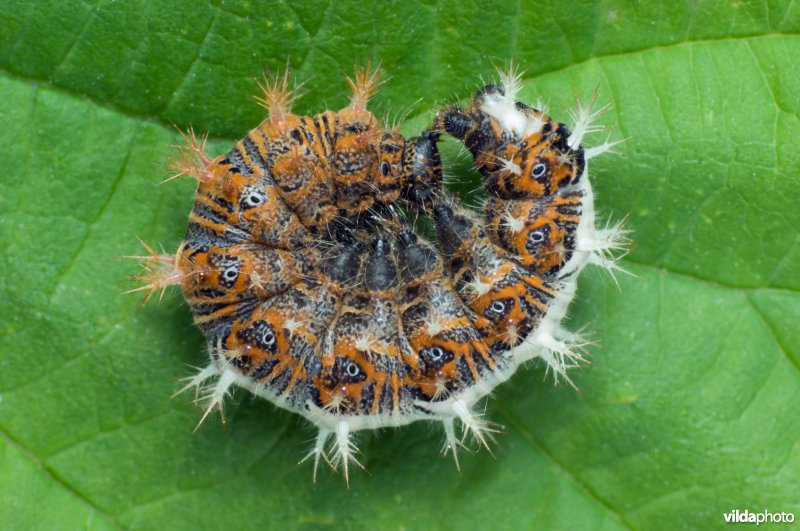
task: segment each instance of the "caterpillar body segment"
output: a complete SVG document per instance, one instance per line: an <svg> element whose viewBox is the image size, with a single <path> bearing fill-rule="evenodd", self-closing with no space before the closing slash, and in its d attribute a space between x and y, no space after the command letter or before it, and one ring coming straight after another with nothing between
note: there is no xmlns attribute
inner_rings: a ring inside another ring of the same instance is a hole
<svg viewBox="0 0 800 531"><path fill-rule="evenodd" d="M606 111L580 105L569 127L554 120L540 105L530 106L518 100L521 77L514 69L478 91L467 105L445 108L418 136L406 137L382 124L367 107L382 83L379 70L366 65L348 79L352 94L346 107L309 116L294 115L291 104L300 96L287 71L264 77L258 101L269 115L226 153L213 158L205 152L205 138L190 130L168 164L172 178L191 176L198 184L185 238L173 256L147 248L138 279L147 299L175 284L180 289L208 346L210 362L186 381L182 391L193 390L204 411L201 422L216 410L224 413L224 401L235 385L306 418L319 432L304 460L312 461L315 482L320 461L342 470L346 480L358 462L357 432L427 420L441 422L445 436L444 453L456 453L469 439L488 450L500 428L486 419L479 403L527 361L538 358L557 381L571 382L568 370L585 363L586 338L562 327L582 269L591 263L615 272L629 242L621 222L596 227L588 160L612 149L616 141L585 149L583 139L600 130L595 121ZM464 143L481 175L487 197L480 212L471 211L444 187L438 143L444 133ZM432 242L415 233L413 221L428 216L435 229Z"/></svg>

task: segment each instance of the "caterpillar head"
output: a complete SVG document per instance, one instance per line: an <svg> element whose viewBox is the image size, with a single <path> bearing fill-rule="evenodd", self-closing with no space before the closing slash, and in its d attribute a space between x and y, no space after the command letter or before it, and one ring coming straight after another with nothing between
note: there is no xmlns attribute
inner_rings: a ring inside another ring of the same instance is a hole
<svg viewBox="0 0 800 531"><path fill-rule="evenodd" d="M442 169L440 156L437 143L439 139L440 133L433 131L427 131L419 136L411 138L406 142L403 157L401 179L401 195L412 205L418 207L426 207L432 205L439 194L442 182Z"/></svg>

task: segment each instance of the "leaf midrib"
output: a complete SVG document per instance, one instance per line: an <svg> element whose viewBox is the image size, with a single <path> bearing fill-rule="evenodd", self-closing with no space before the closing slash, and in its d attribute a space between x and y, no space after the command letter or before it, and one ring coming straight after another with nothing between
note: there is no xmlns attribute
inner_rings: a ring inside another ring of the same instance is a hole
<svg viewBox="0 0 800 531"><path fill-rule="evenodd" d="M625 51L602 54L586 58L580 61L537 72L535 76L522 77L526 80L534 80L540 77L566 72L593 63L613 58L630 56L648 52L715 43L730 42L750 42L754 40L763 40L786 37L799 37L800 33L782 32L768 32L729 37L689 40L666 44L643 47ZM152 123L168 130L172 131L176 125L156 114L150 114L138 113L131 109L116 104L112 102L99 99L50 80L39 77L33 77L16 71L7 65L2 65L0 69L0 75L30 84L49 89L87 102L133 119ZM208 141L232 144L240 139L216 136L209 134ZM454 92L458 99L465 98L472 92L472 88ZM406 120L413 121L429 114L428 109ZM178 84L179 87L184 81L185 75Z"/></svg>

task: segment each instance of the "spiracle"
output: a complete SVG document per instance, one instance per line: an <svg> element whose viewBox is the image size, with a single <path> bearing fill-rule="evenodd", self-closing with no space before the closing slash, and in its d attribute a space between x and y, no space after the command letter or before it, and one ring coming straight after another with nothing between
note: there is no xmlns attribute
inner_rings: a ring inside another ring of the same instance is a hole
<svg viewBox="0 0 800 531"><path fill-rule="evenodd" d="M482 87L468 105L444 108L422 134L409 139L382 124L366 107L381 83L379 71L367 65L348 79L353 95L347 107L309 117L291 113L298 87L291 88L289 71L263 79L259 101L269 116L226 154L212 159L205 151L205 139L189 131L169 164L176 177L192 176L198 183L185 240L174 255L160 255L148 247L139 279L148 298L178 284L209 347L211 362L188 380L183 390L194 389L206 407L204 416L221 407L232 385L240 386L278 406L299 413L320 429L308 458L314 461L314 478L321 457L346 476L357 452L351 433L430 419L444 424L446 452L455 453L468 434L488 449L496 429L474 406L529 359L541 359L556 378L569 381L567 370L582 362L586 340L560 326L575 292L578 273L590 262L614 272L629 240L621 223L596 228L588 161L614 147L614 141L585 149L582 138L600 128L593 122L606 110L579 105L570 128L517 99L520 77L514 69L500 75L499 83ZM472 155L487 195L481 214L466 206L442 185L442 168L437 142L444 133L460 141ZM423 216L431 218L435 231L430 241L416 231L415 220Z"/></svg>

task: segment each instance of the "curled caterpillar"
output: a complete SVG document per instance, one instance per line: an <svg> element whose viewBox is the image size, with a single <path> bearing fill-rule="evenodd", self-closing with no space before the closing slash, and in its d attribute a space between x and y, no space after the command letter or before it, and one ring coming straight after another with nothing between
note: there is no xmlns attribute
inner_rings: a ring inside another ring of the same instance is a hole
<svg viewBox="0 0 800 531"><path fill-rule="evenodd" d="M571 128L552 120L547 113L517 101L519 78L514 72L501 75L500 84L483 87L467 106L443 109L421 135L407 138L384 126L366 107L381 83L378 70L366 66L348 80L353 93L348 107L307 117L290 112L298 90L290 87L289 71L264 79L258 100L269 116L226 154L212 159L191 129L170 164L175 175L195 177L198 186L186 236L175 255L151 253L143 258L142 287L148 297L178 284L210 349L211 361L183 387L201 392L206 416L221 405L234 384L305 417L320 430L308 457L314 461L314 478L321 458L348 476L349 464L358 464L352 432L425 420L442 422L446 438L444 450L455 455L464 438L456 435L456 425L488 449L495 428L476 411L474 405L530 358L542 359L557 378L568 379L567 370L582 361L583 338L560 327L581 270L588 262L613 270L628 241L620 225L596 229L588 171L588 160L612 148L613 142L587 149L582 144L584 135L597 129L592 123L601 113L580 106ZM468 209L442 186L442 167L437 143L443 133L460 140L472 155L487 194L482 214ZM410 214L432 218L435 228L434 242L415 233Z"/></svg>

